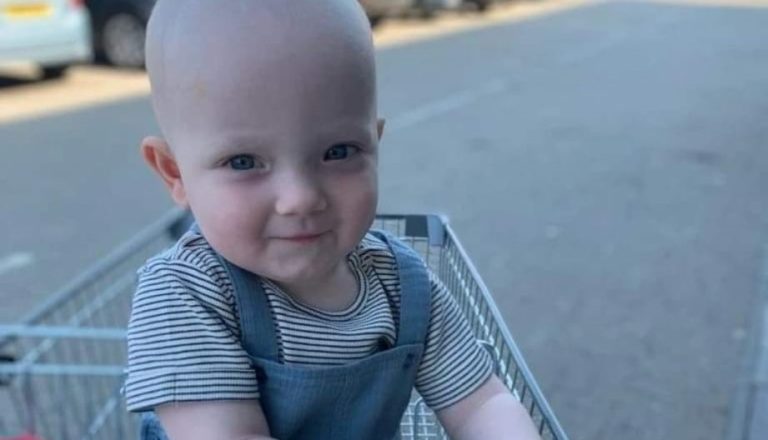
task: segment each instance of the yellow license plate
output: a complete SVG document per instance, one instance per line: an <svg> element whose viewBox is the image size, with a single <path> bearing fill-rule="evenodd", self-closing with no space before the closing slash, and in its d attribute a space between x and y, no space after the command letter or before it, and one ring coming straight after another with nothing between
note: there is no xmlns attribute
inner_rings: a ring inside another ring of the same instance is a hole
<svg viewBox="0 0 768 440"><path fill-rule="evenodd" d="M46 3L16 3L14 4L9 4L4 6L3 13L7 19L32 19L48 17L53 14L53 9L51 5Z"/></svg>

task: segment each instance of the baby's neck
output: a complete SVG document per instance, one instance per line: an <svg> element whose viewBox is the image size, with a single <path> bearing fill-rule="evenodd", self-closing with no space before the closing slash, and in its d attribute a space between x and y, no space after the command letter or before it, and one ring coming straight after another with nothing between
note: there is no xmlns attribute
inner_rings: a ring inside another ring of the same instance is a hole
<svg viewBox="0 0 768 440"><path fill-rule="evenodd" d="M322 311L337 312L348 309L356 301L359 290L357 280L347 262L343 260L337 266L333 272L325 279L306 284L296 285L278 282L278 286L295 300L303 304Z"/></svg>

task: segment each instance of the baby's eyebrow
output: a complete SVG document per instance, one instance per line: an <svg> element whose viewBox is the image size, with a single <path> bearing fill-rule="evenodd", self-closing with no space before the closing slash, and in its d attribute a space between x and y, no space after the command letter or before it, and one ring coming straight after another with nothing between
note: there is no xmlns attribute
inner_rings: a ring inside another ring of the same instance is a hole
<svg viewBox="0 0 768 440"><path fill-rule="evenodd" d="M367 125L358 123L350 123L346 124L340 124L334 127L327 127L325 131L319 134L319 137L324 139L328 142L345 142L352 141L369 142L372 135L370 128Z"/></svg>
<svg viewBox="0 0 768 440"><path fill-rule="evenodd" d="M261 139L252 137L244 138L237 137L233 138L227 138L216 141L212 146L211 144L212 149L218 153L234 153L246 151L250 152L265 149L270 143L265 139Z"/></svg>

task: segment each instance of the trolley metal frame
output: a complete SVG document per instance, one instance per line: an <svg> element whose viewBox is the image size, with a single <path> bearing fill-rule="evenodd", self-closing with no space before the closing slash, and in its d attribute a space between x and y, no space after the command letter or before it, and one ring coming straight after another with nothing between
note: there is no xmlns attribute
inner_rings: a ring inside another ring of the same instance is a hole
<svg viewBox="0 0 768 440"><path fill-rule="evenodd" d="M44 440L96 439L117 440L138 438L138 417L126 411L121 391L124 374L126 329L136 277L135 272L147 258L172 244L188 227L191 217L184 211L172 210L111 253L100 262L83 273L16 324L0 326L0 440L20 438L23 433ZM472 330L495 360L496 373L527 409L544 440L568 440L566 435L542 393L508 329L488 289L445 218L433 215L384 215L377 215L374 227L392 232L417 250L446 286L469 322ZM401 433L403 439L440 439L448 438L434 415L414 391L414 396L402 420Z"/></svg>

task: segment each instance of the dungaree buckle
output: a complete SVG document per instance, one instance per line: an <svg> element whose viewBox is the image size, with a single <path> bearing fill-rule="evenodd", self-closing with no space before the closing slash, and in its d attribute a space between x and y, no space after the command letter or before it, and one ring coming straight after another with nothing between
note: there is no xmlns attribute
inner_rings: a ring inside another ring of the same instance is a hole
<svg viewBox="0 0 768 440"><path fill-rule="evenodd" d="M406 370L410 369L413 364L414 358L415 357L413 353L408 353L405 358L404 364L403 365L403 369Z"/></svg>
<svg viewBox="0 0 768 440"><path fill-rule="evenodd" d="M267 376L262 367L254 365L255 372L256 378L258 383L261 384L265 383L267 379Z"/></svg>

